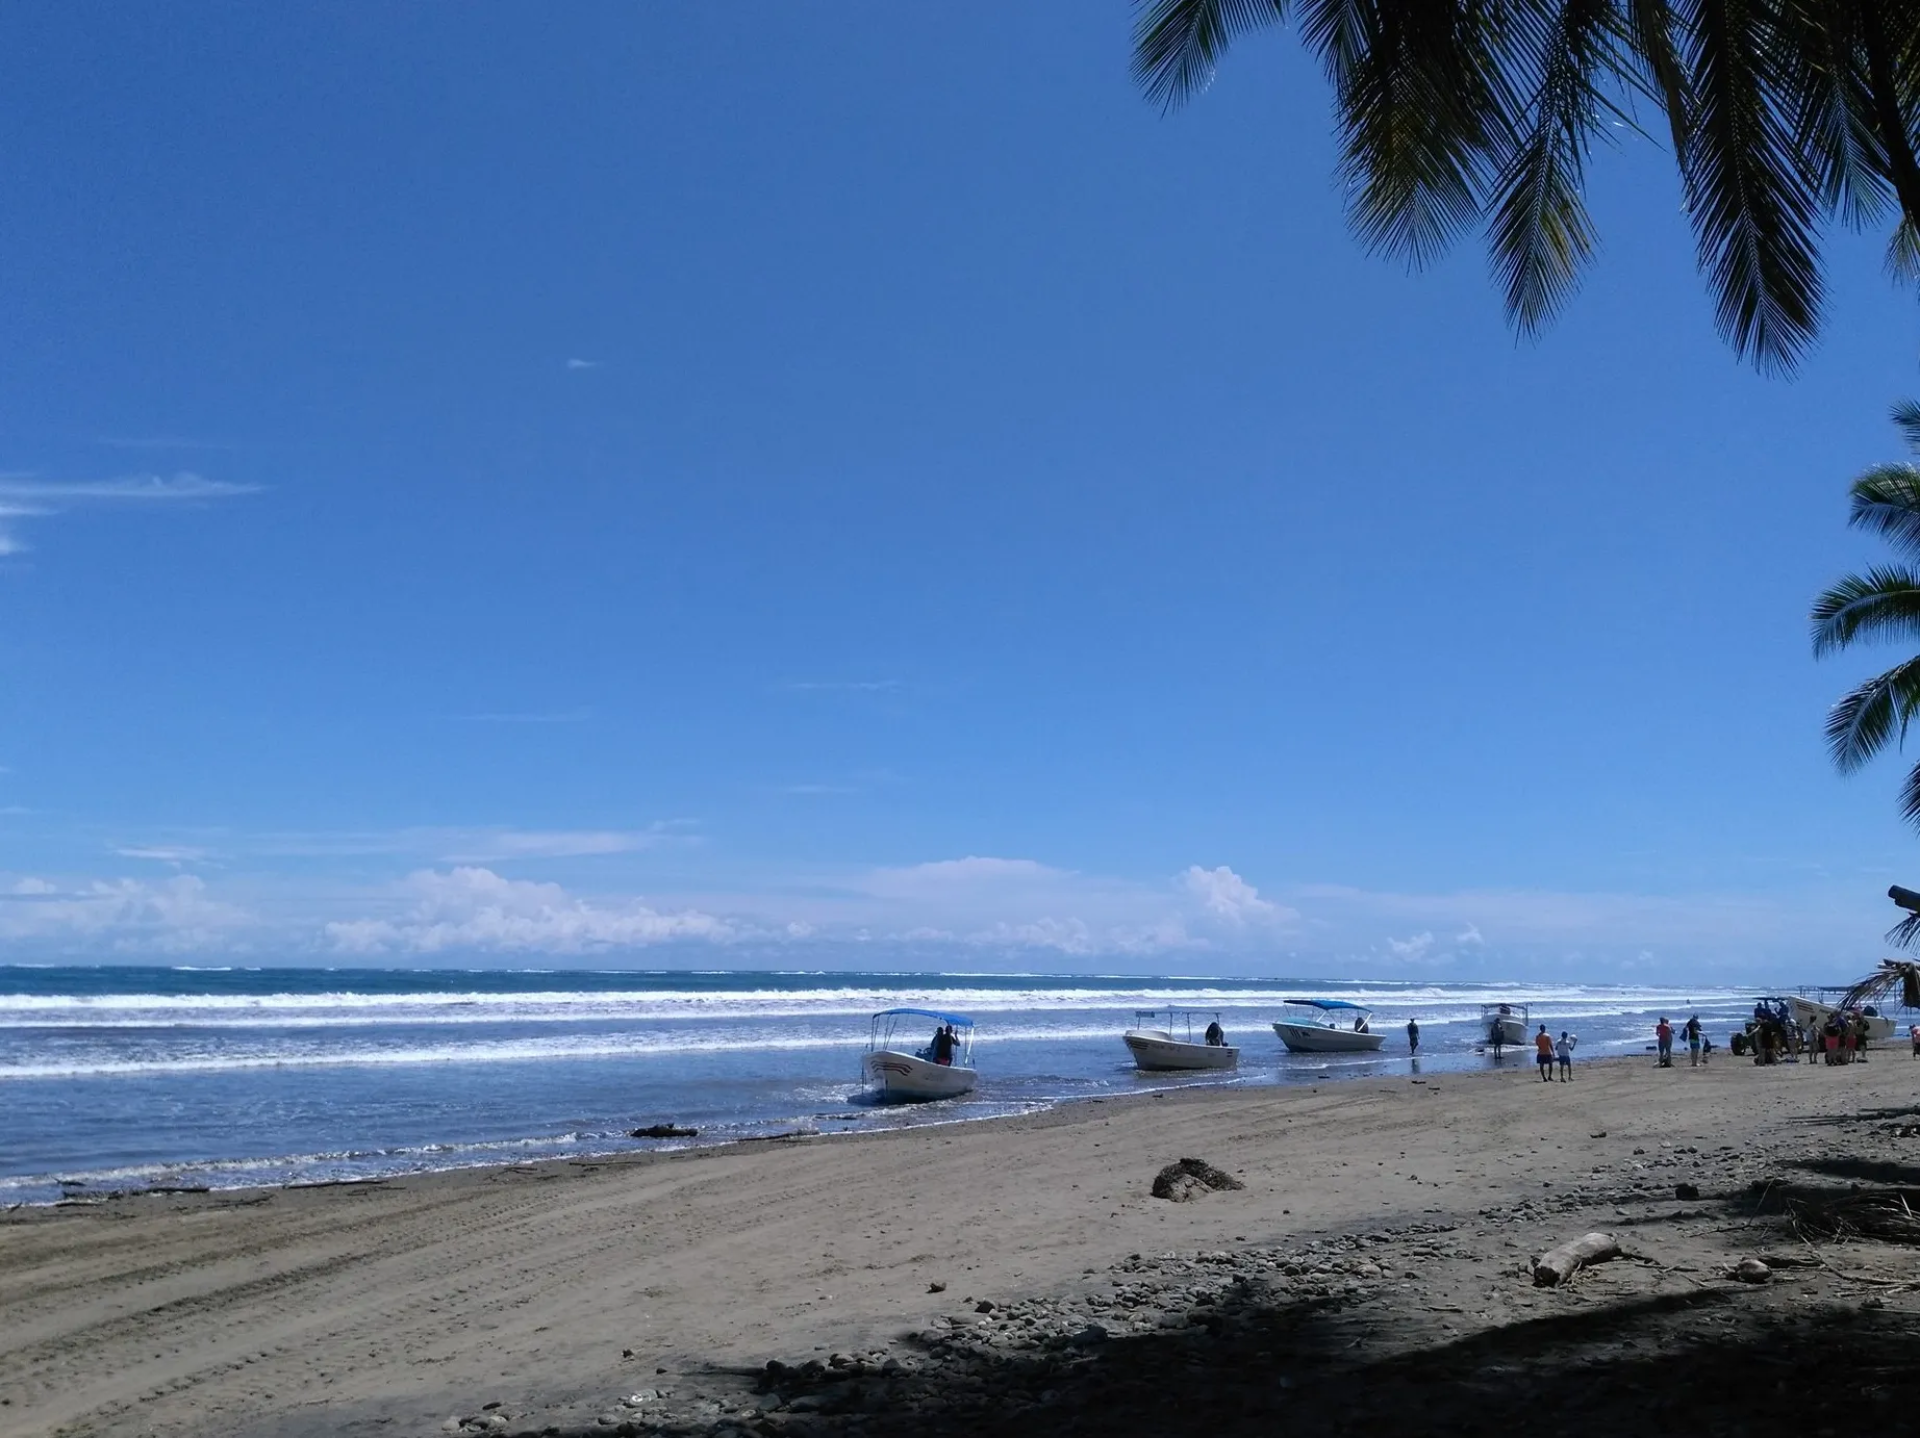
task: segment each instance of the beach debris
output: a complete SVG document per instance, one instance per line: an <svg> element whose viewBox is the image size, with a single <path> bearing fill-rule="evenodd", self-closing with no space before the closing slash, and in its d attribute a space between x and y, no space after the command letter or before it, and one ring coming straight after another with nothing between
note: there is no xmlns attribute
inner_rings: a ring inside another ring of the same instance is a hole
<svg viewBox="0 0 1920 1438"><path fill-rule="evenodd" d="M995 1311L996 1305L990 1300L983 1299L976 1304L975 1312L982 1314L990 1314Z"/></svg>
<svg viewBox="0 0 1920 1438"><path fill-rule="evenodd" d="M947 1283L940 1281L929 1282L928 1293L940 1293L946 1291L947 1287Z"/></svg>
<svg viewBox="0 0 1920 1438"><path fill-rule="evenodd" d="M1152 1184L1152 1196L1172 1202L1187 1202L1213 1191L1244 1189L1245 1185L1239 1180L1202 1160L1194 1158L1182 1158L1159 1171Z"/></svg>
<svg viewBox="0 0 1920 1438"><path fill-rule="evenodd" d="M650 1126L629 1131L627 1136L631 1138L688 1138L697 1137L699 1132L698 1128L682 1127L672 1123L658 1123Z"/></svg>
<svg viewBox="0 0 1920 1438"><path fill-rule="evenodd" d="M1701 1197L1699 1188L1695 1185L1690 1183L1678 1183L1675 1189L1675 1195L1677 1200L1697 1200Z"/></svg>
<svg viewBox="0 0 1920 1438"><path fill-rule="evenodd" d="M1613 1235L1592 1231L1580 1238L1563 1243L1534 1259L1531 1265L1532 1279L1537 1286L1557 1286L1565 1284L1582 1268L1617 1257L1620 1253L1620 1245Z"/></svg>
<svg viewBox="0 0 1920 1438"><path fill-rule="evenodd" d="M1729 1277L1741 1282L1757 1284L1769 1282L1773 1276L1771 1267L1761 1259L1753 1257L1743 1257L1728 1272Z"/></svg>

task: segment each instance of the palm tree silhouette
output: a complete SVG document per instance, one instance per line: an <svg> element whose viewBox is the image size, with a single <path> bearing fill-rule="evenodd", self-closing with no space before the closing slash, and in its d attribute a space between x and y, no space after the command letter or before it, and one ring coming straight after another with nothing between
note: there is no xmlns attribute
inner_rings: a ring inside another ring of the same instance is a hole
<svg viewBox="0 0 1920 1438"><path fill-rule="evenodd" d="M1911 276L1920 266L1920 162L1915 158L1920 102L1920 7L1909 0L1185 0L1138 0L1133 71L1150 99L1171 109L1202 91L1237 36L1293 18L1331 80L1352 224L1366 244L1422 264L1481 222L1512 323L1525 334L1546 324L1570 296L1597 240L1583 197L1590 150L1640 130L1642 107L1663 119L1721 334L1762 369L1790 370L1817 331L1822 300L1821 228L1831 220L1856 229L1891 221L1890 260Z"/></svg>
<svg viewBox="0 0 1920 1438"><path fill-rule="evenodd" d="M1879 465L1860 475L1852 484L1849 525L1882 535L1896 551L1898 561L1844 577L1817 598L1811 614L1813 650L1818 657L1846 648L1861 640L1920 638L1920 526L1920 465L1908 462ZM1831 709L1826 724L1826 737L1833 761L1842 772L1853 772L1893 743L1897 747L1920 706L1920 657L1915 655L1855 687ZM1895 407L1892 416L1915 456L1920 456L1920 404L1909 401ZM1920 763L1908 773L1901 792L1902 813L1910 821L1920 826Z"/></svg>

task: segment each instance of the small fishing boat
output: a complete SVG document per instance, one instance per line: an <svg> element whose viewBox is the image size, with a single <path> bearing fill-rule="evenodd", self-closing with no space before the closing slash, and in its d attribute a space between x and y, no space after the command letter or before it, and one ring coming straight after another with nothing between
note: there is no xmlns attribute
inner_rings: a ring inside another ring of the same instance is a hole
<svg viewBox="0 0 1920 1438"><path fill-rule="evenodd" d="M1481 1005L1480 1042L1489 1047L1517 1047L1529 1042L1529 1010L1527 1004L1491 1003Z"/></svg>
<svg viewBox="0 0 1920 1438"><path fill-rule="evenodd" d="M1846 991L1830 989L1803 989L1795 994L1761 1001L1756 1007L1756 1015L1762 1005L1784 1006L1792 1021L1802 1030L1811 1027L1819 1031L1837 1014L1845 1012L1865 1021L1866 1037L1873 1042L1891 1042L1895 1032L1894 1021L1871 1005L1855 1010L1842 1010L1826 999L1839 999Z"/></svg>
<svg viewBox="0 0 1920 1438"><path fill-rule="evenodd" d="M972 1065L973 1021L965 1016L917 1008L898 1008L882 1011L872 1016L869 1041L862 1063L862 1076L875 1087L877 1096L888 1101L927 1101L954 1097L972 1090L977 1081L977 1072ZM912 1047L902 1032L926 1019L935 1022L934 1038L923 1047Z"/></svg>
<svg viewBox="0 0 1920 1438"><path fill-rule="evenodd" d="M1289 1051L1299 1053L1366 1052L1380 1050L1386 1035L1373 1033L1370 1028L1371 1009L1345 1000L1319 999L1290 999L1285 1001L1290 1017L1273 1023L1274 1030Z"/></svg>
<svg viewBox="0 0 1920 1438"><path fill-rule="evenodd" d="M1239 1049L1226 1043L1224 1032L1220 1030L1217 1013L1212 1014L1200 1040L1195 1040L1193 1026L1196 1018L1208 1017L1207 1011L1184 1009L1135 1011L1135 1025L1121 1036L1139 1069L1146 1071L1179 1071L1228 1070L1236 1068ZM1164 1018L1164 1028L1157 1025Z"/></svg>

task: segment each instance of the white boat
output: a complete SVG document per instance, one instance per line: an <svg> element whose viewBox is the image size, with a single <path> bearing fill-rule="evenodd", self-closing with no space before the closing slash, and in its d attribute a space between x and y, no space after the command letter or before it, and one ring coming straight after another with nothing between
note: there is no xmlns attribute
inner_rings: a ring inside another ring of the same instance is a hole
<svg viewBox="0 0 1920 1438"><path fill-rule="evenodd" d="M1529 1010L1526 1004L1492 1003L1481 1006L1480 1042L1488 1046L1519 1047L1529 1042Z"/></svg>
<svg viewBox="0 0 1920 1438"><path fill-rule="evenodd" d="M869 1044L862 1060L862 1073L881 1099L892 1101L927 1101L954 1097L974 1089L978 1075L972 1064L973 1022L964 1016L914 1008L885 1009L872 1017ZM912 1048L901 1032L911 1020L916 1029L921 1020L931 1020L935 1023L934 1038L923 1047Z"/></svg>
<svg viewBox="0 0 1920 1438"><path fill-rule="evenodd" d="M1373 1033L1370 1028L1371 1011L1363 1006L1342 1000L1308 999L1285 1000L1289 1012L1299 1011L1297 1017L1273 1022L1273 1028L1289 1051L1299 1053L1364 1052L1380 1050L1386 1035Z"/></svg>
<svg viewBox="0 0 1920 1438"><path fill-rule="evenodd" d="M1135 1011L1135 1025L1121 1036L1139 1069L1146 1071L1179 1071L1228 1070L1236 1068L1239 1049L1225 1042L1224 1033L1219 1030L1217 1012L1200 1040L1193 1037L1193 1020L1205 1011L1169 1009ZM1149 1027L1164 1015L1166 1027ZM1176 1027L1182 1036L1176 1037Z"/></svg>
<svg viewBox="0 0 1920 1438"><path fill-rule="evenodd" d="M1783 1003L1794 1023L1803 1031L1810 1026L1822 1030L1830 1018L1841 1011L1835 1006L1811 997L1808 991L1775 1000L1761 1000L1762 1005ZM1895 1032L1894 1021L1870 1005L1857 1011L1866 1021L1869 1042L1887 1042L1893 1039Z"/></svg>

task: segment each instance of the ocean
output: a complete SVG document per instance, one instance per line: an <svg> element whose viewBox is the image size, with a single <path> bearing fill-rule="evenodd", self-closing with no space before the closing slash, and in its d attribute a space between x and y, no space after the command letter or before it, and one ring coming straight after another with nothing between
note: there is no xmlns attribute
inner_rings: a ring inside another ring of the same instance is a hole
<svg viewBox="0 0 1920 1438"><path fill-rule="evenodd" d="M361 1179L475 1165L721 1142L788 1132L834 1133L1013 1114L1096 1096L1223 1080L1136 1073L1119 1038L1137 1009L1177 1004L1216 1012L1243 1054L1235 1085L1296 1083L1409 1072L1404 1025L1418 1017L1426 1073L1489 1066L1477 1047L1481 1003L1527 1004L1534 1021L1578 1034L1580 1059L1642 1050L1660 1013L1679 1021L1696 1012L1721 1044L1751 1008L1751 991L1157 977L953 974L0 966L0 1206L149 1186L232 1187ZM977 1022L978 1090L962 1098L913 1108L863 1103L858 1068L872 1011L906 1005L968 1014ZM1369 1004L1389 1042L1379 1056L1287 1055L1269 1026L1284 998L1312 995ZM661 1122L699 1129L697 1140L633 1140L627 1131Z"/></svg>

